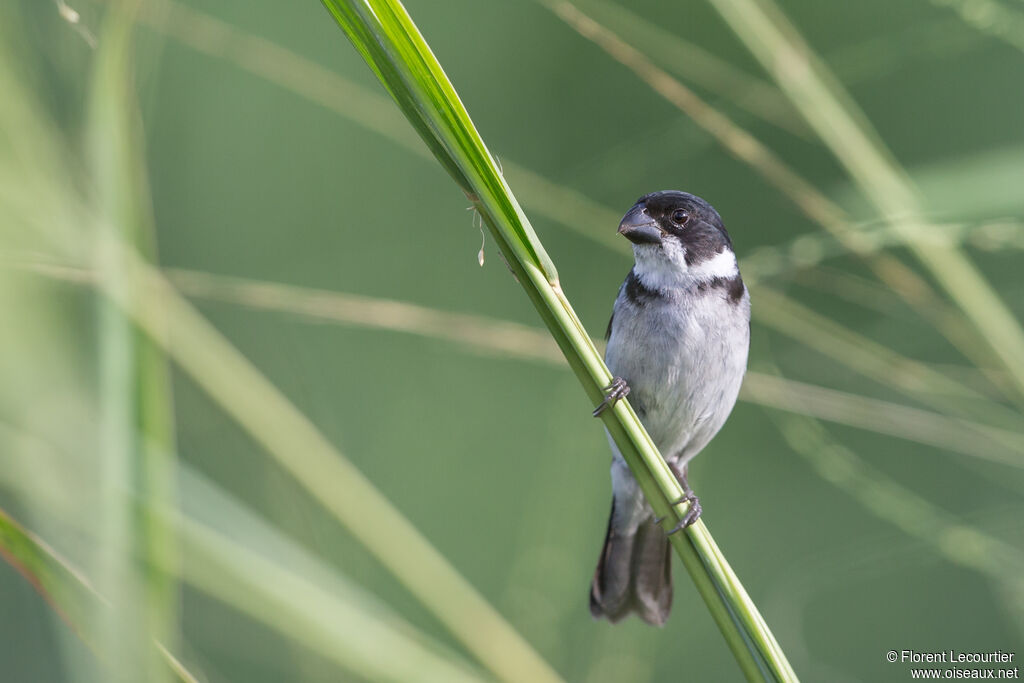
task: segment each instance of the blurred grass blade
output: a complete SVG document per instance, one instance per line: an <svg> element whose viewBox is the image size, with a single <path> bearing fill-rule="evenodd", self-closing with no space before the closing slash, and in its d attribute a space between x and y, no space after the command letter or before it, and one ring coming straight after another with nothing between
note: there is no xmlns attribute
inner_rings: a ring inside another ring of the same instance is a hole
<svg viewBox="0 0 1024 683"><path fill-rule="evenodd" d="M1020 414L1005 405L990 400L981 393L954 378L912 358L907 357L846 327L792 299L762 287L758 289L758 306L751 311L755 320L884 385L891 386L899 391L941 411L1010 427L1021 425Z"/></svg>
<svg viewBox="0 0 1024 683"><path fill-rule="evenodd" d="M405 120L386 98L273 43L171 0L160 5L160 9L143 9L141 17L149 26L202 52L231 61L250 72L321 105L421 156L430 151L409 129ZM963 349L978 348L970 328L938 297L922 295L921 283L893 257L878 254L882 247L903 242L886 224L868 235L848 224L840 236L809 234L795 240L791 249L762 247L757 259L740 259L745 279L750 285L806 264L807 255L828 251L831 244L835 253L854 252L870 258L877 272L918 311L927 311L926 316ZM609 230L595 230L592 226L613 225L619 220L619 213L571 189L555 183L530 170L515 164L506 157L502 164L506 177L515 185L526 206L541 215L556 221L597 243L620 253L628 250L626 243ZM969 236L959 231L949 233L949 239L963 240ZM992 366L987 357L975 359L983 366ZM771 317L770 311L762 310L759 314ZM993 385L1005 389L1005 381ZM844 363L842 356L836 357L837 362ZM825 247L817 244L827 239Z"/></svg>
<svg viewBox="0 0 1024 683"><path fill-rule="evenodd" d="M149 510L150 514L163 517L168 528L176 528L190 560L179 567L176 562L165 570L179 572L193 586L363 678L400 683L412 680L449 683L487 680L452 653L391 614L378 603L367 600L357 588L341 581L339 576L305 557L303 550L264 526L251 515L193 473L185 472L190 494L200 496L208 514L220 513L232 522L230 534L173 511ZM88 628L95 613L111 610L110 604L53 550L0 510L0 555L24 576L85 644L95 648L99 635ZM150 650L163 667L163 677L193 683L196 679L162 642L152 640ZM255 536L272 546L276 555L261 554L244 545L240 539L252 540ZM301 564L318 577L317 582L282 565L283 560ZM122 661L106 661L113 679L121 680Z"/></svg>
<svg viewBox="0 0 1024 683"><path fill-rule="evenodd" d="M173 0L165 0L158 5L146 4L140 11L138 19L148 27L202 53L226 61L281 88L332 111L419 156L432 158L429 150L389 99L273 42ZM627 253L629 248L609 230L596 230L591 226L612 225L621 217L619 212L517 164L502 153L502 169L527 208L619 253ZM981 207L998 207L1003 213L1019 206L1019 197L1012 182L1020 173L1021 148L980 155L965 168L961 159L954 166L921 168L919 184L936 188L928 194L936 199L956 195L950 190L971 187L967 197L959 196L956 205L947 209L973 213ZM978 234L978 245L1024 247L1018 226L1008 235L992 235L996 242L987 241L984 225L941 226L945 239L971 243ZM888 225L854 226L850 233L871 252L905 243L903 238ZM700 65L703 76L734 84L737 90L750 91L745 79L753 77L738 72L723 79L719 69L735 69L709 54L702 53L707 62L698 58L692 66ZM794 241L821 241L826 256L852 252L850 246L834 236L811 233ZM935 35L936 48L948 47L950 40L962 36L945 24L926 28ZM636 16L612 2L601 0L596 4L614 16ZM777 261L763 277L776 275L792 266L790 260ZM758 274L749 258L742 266L746 281ZM859 50L873 53L890 44L872 42ZM595 0L586 0L587 8L595 6ZM782 93L768 85L778 98ZM795 114L788 101L786 107ZM692 62L695 54L687 53Z"/></svg>
<svg viewBox="0 0 1024 683"><path fill-rule="evenodd" d="M177 584L163 568L173 564L173 539L160 520L148 514L136 515L129 494L140 481L143 496L157 505L173 504L173 478L169 461L174 451L168 368L161 352L109 299L98 299L100 361L101 457L101 496L105 503L97 576L100 590L112 600L113 609L105 612L103 649L128 680L164 681L169 674L163 657L145 643L159 640L172 650L177 650ZM101 216L100 229L113 233L98 244L128 243L152 260L155 247L141 152L141 125L136 111L131 70L133 58L131 35L136 1L112 4L99 40L89 98L88 155ZM96 256L104 287L131 297L130 285L111 252L99 249ZM141 570L133 558L139 553L150 558Z"/></svg>
<svg viewBox="0 0 1024 683"><path fill-rule="evenodd" d="M181 569L183 579L196 588L358 676L362 680L455 682L490 680L454 652L420 632L363 589L280 532L192 468L182 468L182 502L187 514L170 513L189 559Z"/></svg>
<svg viewBox="0 0 1024 683"><path fill-rule="evenodd" d="M144 257L121 243L120 233L112 227L91 230L94 245L82 245L83 226L96 226L95 197L84 198L75 180L65 170L70 164L58 142L62 139L4 59L0 59L0 77L8 86L0 104L5 121L17 121L17 134L7 136L8 126L0 127L0 141L12 154L0 155L0 172L7 182L0 184L0 206L13 220L13 238L30 230L46 250L78 265L91 248L105 254L105 263L120 279L95 278L102 291L156 342L305 489L370 551L483 665L514 680L555 681L560 679L519 635L381 493L329 443L316 427L180 296Z"/></svg>
<svg viewBox="0 0 1024 683"><path fill-rule="evenodd" d="M877 313L891 320L900 320L910 312L905 304L889 289L882 284L837 268L819 266L792 270L789 274L792 281L812 291L832 295ZM1014 423L1020 422L1020 413L1007 408L996 394L1001 394L1012 398L1016 397L1013 381L999 362L977 366L946 365L935 369L960 384L988 397L990 403L984 404L989 410L1011 418ZM933 311L930 317L937 321L952 318L962 321L962 317L957 309L943 306L942 310ZM1018 402L1018 406L1024 407L1024 403Z"/></svg>
<svg viewBox="0 0 1024 683"><path fill-rule="evenodd" d="M165 272L180 291L190 297L231 303L266 311L272 311L343 323L360 327L403 332L459 343L476 350L484 350L490 355L537 360L563 365L565 360L550 336L542 330L512 322L474 315L442 311L407 302L274 283L221 276L195 271L176 269Z"/></svg>
<svg viewBox="0 0 1024 683"><path fill-rule="evenodd" d="M167 272L173 283L188 296L368 328L401 332L454 342L489 355L564 365L564 359L548 334L536 328L483 316L446 312L406 302L222 276L178 269ZM1013 466L1024 467L1024 434L941 414L755 372L748 372L741 394L741 399L882 433ZM866 353L864 369L880 380L904 374L917 385L912 395L928 396L937 393L960 393L968 390L963 384L945 382L949 378L921 363L893 355ZM839 344L839 353L871 346L869 341L859 338L849 339L837 334L821 341L823 350ZM804 337L802 327L798 327L795 336Z"/></svg>
<svg viewBox="0 0 1024 683"><path fill-rule="evenodd" d="M1016 467L1024 467L1024 434L991 427L886 401L882 401L758 372L748 372L742 392L744 399L758 404L912 440L941 449Z"/></svg>
<svg viewBox="0 0 1024 683"><path fill-rule="evenodd" d="M163 345L183 370L276 459L278 463L348 530L487 667L507 680L555 681L560 678L488 603L350 461L346 459L294 405L176 292L163 276L129 249L122 249L120 267L129 272L134 295L127 298L114 289L105 292L129 313L138 325Z"/></svg>
<svg viewBox="0 0 1024 683"><path fill-rule="evenodd" d="M102 599L81 575L70 567L48 546L18 524L4 511L0 509L0 553L7 562L24 576L73 631L88 645L93 648L97 647L95 629L90 628L94 621L96 613L108 609Z"/></svg>
<svg viewBox="0 0 1024 683"><path fill-rule="evenodd" d="M826 58L827 62L846 85L880 79L921 63L932 64L941 60L949 60L985 46L985 40L979 35L963 31L958 19L941 18L915 22L899 28L894 32L874 32L854 43L837 45L829 48Z"/></svg>
<svg viewBox="0 0 1024 683"><path fill-rule="evenodd" d="M1024 52L1024 11L1016 10L994 0L932 0L932 4L948 7L953 10L964 23L984 34L996 37Z"/></svg>
<svg viewBox="0 0 1024 683"><path fill-rule="evenodd" d="M850 254L851 250L845 244L828 233L808 232L793 238L784 244L760 246L742 258L740 263L745 281L760 282L764 280L792 277L794 272L822 265L825 261ZM937 224L932 227L946 242L993 252L1001 250L1024 250L1024 221L1012 218L1001 218L992 220ZM862 255L866 255L892 248L906 246L906 237L893 229L891 225L870 223L859 226L857 239L863 243ZM966 177L947 177L941 191L947 195L966 185ZM1007 168L1007 174L987 184L989 190L995 185L1008 194L1011 177ZM876 290L886 292L891 299L899 294L876 284ZM1024 174L1024 163L1018 163L1013 180ZM960 314L955 308L944 305L939 312ZM971 168L975 176L981 175L980 169ZM972 188L972 197L977 200L977 195Z"/></svg>
<svg viewBox="0 0 1024 683"><path fill-rule="evenodd" d="M913 183L923 196L927 207L932 214L960 221L972 221L981 216L994 218L989 224L1015 216L1018 221L1024 212L1024 193L1020 193L1019 182L1024 175L1024 144L1007 143L996 148L959 156L954 159L944 159L909 169ZM1011 239L1010 243L1018 248L1022 245L1018 224L1017 234L993 235L994 241L972 241L967 235L967 243L982 249L1001 247L1000 238ZM849 193L862 202L861 194L855 186Z"/></svg>
<svg viewBox="0 0 1024 683"><path fill-rule="evenodd" d="M613 58L628 68L657 93L683 112L714 138L731 154L758 172L766 181L779 190L810 218L840 236L847 231L847 218L843 210L787 165L773 152L747 131L702 99L696 93L656 65L643 53L623 40L615 33L589 16L568 0L536 0L583 37L593 42Z"/></svg>
<svg viewBox="0 0 1024 683"><path fill-rule="evenodd" d="M897 230L904 235L911 250L979 331L982 339L995 353L1016 381L1018 394L1024 394L1024 329L971 261L955 246L934 238L933 230L926 220L916 189L885 147L865 116L776 5L769 0L709 0L790 98L861 189L864 195Z"/></svg>
<svg viewBox="0 0 1024 683"><path fill-rule="evenodd" d="M457 653L420 632L363 589L270 525L195 470L182 463L180 471L182 505L175 509L156 509L146 500L133 495L135 512L159 517L174 535L188 562L174 562L164 569L179 579L314 653L368 680L476 681L486 679ZM108 601L94 591L85 578L51 548L0 511L0 554L29 580L82 641L95 650L98 636L89 617L111 609ZM89 466L84 462L76 462L43 438L18 430L0 430L0 488L24 497L35 496L38 505L51 511L46 517L58 517L54 529L62 536L94 544L98 533L87 518L65 517L55 511L61 491L41 495L16 471L21 454L9 446L19 440L33 443L32 455L45 468ZM182 680L193 678L161 642L155 643L159 654ZM160 557L140 555L138 561L158 561Z"/></svg>
<svg viewBox="0 0 1024 683"><path fill-rule="evenodd" d="M537 328L483 316L442 311L406 302L176 269L167 272L172 282L187 296L360 327L412 334L457 343L477 353L564 366L565 362L549 334ZM1018 467L1024 467L1024 434L954 417L751 371L747 373L740 399L898 437ZM869 372L879 380L905 374L921 385L911 395L928 396L941 389L958 393L968 390L961 383L944 384L945 376L923 364L898 356L866 354ZM846 350L846 338L836 335L822 340L822 349L839 345L840 353ZM871 343L859 337L848 341L855 350Z"/></svg>
<svg viewBox="0 0 1024 683"><path fill-rule="evenodd" d="M870 512L880 518L895 525L908 534L925 542L940 554L956 564L976 571L1003 584L1015 601L1013 608L1018 612L1024 609L1024 555L1020 549L965 522L895 481L863 460L845 446L829 438L823 427L813 419L789 415L776 415L780 430L794 451L807 459L823 478L850 494Z"/></svg>
<svg viewBox="0 0 1024 683"><path fill-rule="evenodd" d="M606 0L583 0L583 4L591 14L603 19L604 23L614 26L629 42L645 44L657 62L680 77L732 102L746 112L804 139L810 139L811 132L790 103L775 86L746 72L694 43L686 40L620 4Z"/></svg>
<svg viewBox="0 0 1024 683"><path fill-rule="evenodd" d="M700 98L697 94L657 66L643 53L581 11L568 0L537 0L581 35L597 44L612 57L630 69L657 93L682 111L720 143L724 149L754 170L792 201L807 216L831 233L851 251L863 257L876 275L915 308L926 314L941 309L944 303L928 282L894 256L869 249L844 210L788 165L772 150L725 115ZM945 317L929 320L966 356L980 366L987 366L992 350L973 326L965 324L958 318L951 320ZM907 227L900 221L890 221L907 235Z"/></svg>
<svg viewBox="0 0 1024 683"><path fill-rule="evenodd" d="M25 166L50 179L43 196L74 207L73 221L40 221L38 229L56 248L79 260L83 253L65 238L86 226L101 225L94 236L104 272L98 278L93 267L91 280L126 312L143 319L143 328L159 345L170 346L170 330L180 330L180 337L197 342L185 345L186 369L200 367L199 373L226 389L214 397L223 399L226 392L232 401L227 411L247 415L244 426L267 425L254 431L278 447L271 452L304 484L320 482L314 490L337 518L339 508L350 503L341 519L439 618L467 641L471 651L475 645L484 650L480 658L500 661L521 680L558 680L520 638L379 494L332 450L309 423L271 387L271 405L266 411L266 396L257 390L249 393L252 383L244 371L252 369L243 362L243 378L232 377L230 370L237 368L237 353L218 336L210 348L204 345L206 328L200 322L198 334L190 327L189 308L183 320L172 315L179 310L150 295L152 290L140 285L137 272L154 273L153 267L131 247L125 247L131 257L126 259L121 249L126 237L131 237L121 219L132 214L131 204L140 200L140 195L126 196L129 188L139 190L133 179L117 175L126 171L115 154L125 151L114 141L110 141L98 163L110 164L98 172L125 184L113 187L100 177L97 184L107 192L100 217L87 208L96 198L78 203L77 187L61 176L62 164L47 164L52 158L36 154ZM45 129L46 118L37 116L13 138L30 149L50 150L59 136ZM7 102L32 111L31 99L15 90L18 81L13 79ZM335 660L347 649L318 636L315 642L322 651L333 650ZM121 668L128 680L152 680L147 674L130 670L130 661ZM97 627L117 621L96 609L87 609L88 616L99 615ZM132 519L146 519L155 508L132 509ZM170 558L149 553L142 558L147 564ZM24 190L23 173L13 185L14 190ZM132 489L118 490L119 504ZM117 555L119 562L129 563L136 558ZM197 349L200 360L196 361L187 351ZM125 621L123 628L140 625L138 621ZM171 300L177 300L171 287L165 290ZM127 549L146 553L146 549L135 545ZM312 450L301 447L310 441L316 442ZM255 373L261 387L269 384ZM466 678L438 675L438 679ZM298 423L297 434L288 430ZM150 496L145 502L159 503ZM243 390L231 392L236 385Z"/></svg>
<svg viewBox="0 0 1024 683"><path fill-rule="evenodd" d="M172 283L184 294L193 298L369 329L405 333L459 344L470 352L565 367L565 359L546 330L478 315L443 311L407 302L180 269L165 270ZM890 402L748 370L740 396L741 400L847 425L1017 467L1024 467L1024 433ZM904 373L924 373L924 377L944 376L924 364L901 357L875 358L868 354L867 360L884 362L881 367L869 366L877 380L891 379ZM90 285L94 279L84 270L25 261L14 264L42 275ZM840 355L850 343L854 348L871 343L858 337L828 336L821 341L822 350L838 346ZM920 386L916 393L897 382L886 382L913 395L928 396L933 392ZM794 336L803 336L799 321ZM958 390L966 385L954 384Z"/></svg>
<svg viewBox="0 0 1024 683"><path fill-rule="evenodd" d="M80 573L71 567L50 547L23 528L0 508L0 556L23 575L82 641L95 650L104 637L94 629L97 614L112 611L110 603L98 594ZM162 663L161 678L179 680L194 683L195 679L164 645L154 642L148 649L152 651L154 659ZM123 660L108 660L103 662L112 669L112 675L121 681Z"/></svg>
<svg viewBox="0 0 1024 683"><path fill-rule="evenodd" d="M612 379L593 344L562 291L553 268L442 69L402 5L396 0L324 0L324 4L419 131L429 130L428 142L444 167L459 166L461 174L452 173L472 201L498 243L511 270L527 292L595 405L602 399L602 388ZM759 613L721 554L703 523L699 522L682 533L670 537L744 673L749 679L795 680L795 674ZM669 525L680 519L685 507L668 504L681 497L680 487L626 400L603 413L603 420L657 514Z"/></svg>
<svg viewBox="0 0 1024 683"><path fill-rule="evenodd" d="M281 46L172 0L167 0L158 4L147 4L140 13L140 20L153 29L203 53L230 61L248 72L330 110L419 156L433 158L430 148L409 128L409 123L394 106L392 100ZM525 205L534 212L552 220L605 247L626 254L627 247L609 231L594 228L618 222L620 214L570 188L557 184L518 164L502 153L502 171L517 187Z"/></svg>
<svg viewBox="0 0 1024 683"><path fill-rule="evenodd" d="M357 606L340 599L334 594L284 570L273 561L249 550L237 542L234 536L215 532L186 518L181 523L181 531L189 549L189 560L184 569L187 582L216 599L230 605L240 612L292 638L304 647L334 661L362 679L400 683L413 680L441 683L465 683L488 680L468 667L441 657L409 634L358 610Z"/></svg>

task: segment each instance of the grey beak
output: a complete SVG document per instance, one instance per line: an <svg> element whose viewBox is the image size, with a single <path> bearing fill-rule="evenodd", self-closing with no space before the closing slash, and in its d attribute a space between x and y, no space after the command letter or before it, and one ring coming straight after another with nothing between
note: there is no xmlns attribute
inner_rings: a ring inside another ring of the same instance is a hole
<svg viewBox="0 0 1024 683"><path fill-rule="evenodd" d="M623 218L618 229L619 233L635 244L652 244L661 243L663 232L654 219L645 213L645 204L638 203L631 208Z"/></svg>

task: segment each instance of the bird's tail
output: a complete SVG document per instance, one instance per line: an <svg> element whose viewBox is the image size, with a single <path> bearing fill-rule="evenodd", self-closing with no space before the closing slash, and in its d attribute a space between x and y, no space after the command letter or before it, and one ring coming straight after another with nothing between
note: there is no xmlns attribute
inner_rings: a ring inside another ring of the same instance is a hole
<svg viewBox="0 0 1024 683"><path fill-rule="evenodd" d="M607 617L613 624L634 611L647 623L659 626L664 624L669 615L672 599L671 555L667 535L650 517L633 532L625 532L614 525L614 500L605 542L592 582L590 598L590 613L596 618Z"/></svg>

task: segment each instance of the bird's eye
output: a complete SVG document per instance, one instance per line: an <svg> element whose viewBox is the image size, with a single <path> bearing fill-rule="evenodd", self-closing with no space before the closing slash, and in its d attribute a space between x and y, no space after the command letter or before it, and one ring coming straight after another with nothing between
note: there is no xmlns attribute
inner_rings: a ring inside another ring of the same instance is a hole
<svg viewBox="0 0 1024 683"><path fill-rule="evenodd" d="M689 214L685 210L681 209L676 209L671 216L671 220L676 224L681 226L686 223L689 219Z"/></svg>

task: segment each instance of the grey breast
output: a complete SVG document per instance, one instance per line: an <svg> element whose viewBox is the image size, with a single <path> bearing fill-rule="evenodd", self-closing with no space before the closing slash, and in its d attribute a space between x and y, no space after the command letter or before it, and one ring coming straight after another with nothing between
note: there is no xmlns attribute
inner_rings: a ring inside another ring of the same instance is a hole
<svg viewBox="0 0 1024 683"><path fill-rule="evenodd" d="M658 447L666 457L687 460L695 455L719 430L734 405L746 365L749 336L749 297L745 290L739 301L728 301L722 292L709 288L697 291L664 291L645 299L621 295L616 302L605 360L613 373L624 378L631 387L629 399Z"/></svg>

